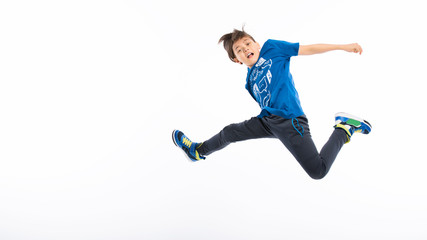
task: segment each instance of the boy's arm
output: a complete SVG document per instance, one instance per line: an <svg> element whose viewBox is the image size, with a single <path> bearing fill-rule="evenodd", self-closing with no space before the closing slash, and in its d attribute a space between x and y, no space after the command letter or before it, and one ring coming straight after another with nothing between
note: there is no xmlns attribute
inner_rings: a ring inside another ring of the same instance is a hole
<svg viewBox="0 0 427 240"><path fill-rule="evenodd" d="M362 54L363 51L360 45L356 43L351 43L353 44L322 44L304 45L300 45L298 55L311 55L316 54L323 53L336 50L340 50Z"/></svg>

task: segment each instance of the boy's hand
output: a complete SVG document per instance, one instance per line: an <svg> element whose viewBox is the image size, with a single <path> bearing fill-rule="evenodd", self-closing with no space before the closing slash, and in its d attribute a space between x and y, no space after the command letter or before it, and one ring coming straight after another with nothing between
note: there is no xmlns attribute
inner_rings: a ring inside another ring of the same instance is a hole
<svg viewBox="0 0 427 240"><path fill-rule="evenodd" d="M343 46L343 50L347 51L348 52L360 53L358 54L361 55L363 51L362 47L357 43L353 43L351 44L347 44Z"/></svg>

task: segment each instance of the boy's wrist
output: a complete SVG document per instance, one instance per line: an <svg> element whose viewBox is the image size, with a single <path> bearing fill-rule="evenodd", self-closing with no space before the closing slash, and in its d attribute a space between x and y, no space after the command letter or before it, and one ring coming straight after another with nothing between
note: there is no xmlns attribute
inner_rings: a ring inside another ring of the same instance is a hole
<svg viewBox="0 0 427 240"><path fill-rule="evenodd" d="M344 50L344 52L347 48L347 44L339 44L338 46L337 44L337 49L340 50Z"/></svg>

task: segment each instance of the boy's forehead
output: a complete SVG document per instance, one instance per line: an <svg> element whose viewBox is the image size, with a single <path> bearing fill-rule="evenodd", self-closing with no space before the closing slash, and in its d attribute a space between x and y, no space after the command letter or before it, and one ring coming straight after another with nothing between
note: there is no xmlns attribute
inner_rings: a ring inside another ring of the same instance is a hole
<svg viewBox="0 0 427 240"><path fill-rule="evenodd" d="M250 37L246 36L244 37L243 37L237 40L233 43L233 47L234 49L238 47L239 44L242 44L248 41L252 41L252 39Z"/></svg>

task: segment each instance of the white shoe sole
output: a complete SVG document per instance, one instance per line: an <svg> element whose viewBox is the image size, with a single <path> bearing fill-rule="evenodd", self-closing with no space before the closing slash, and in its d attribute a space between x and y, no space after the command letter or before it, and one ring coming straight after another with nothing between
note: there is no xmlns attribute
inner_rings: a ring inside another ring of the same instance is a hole
<svg viewBox="0 0 427 240"><path fill-rule="evenodd" d="M367 121L361 118L347 113L341 112L335 114L335 119L338 117L343 117L356 120L357 121L358 121L367 125L371 128L372 128L371 124ZM338 121L336 120L336 125Z"/></svg>

